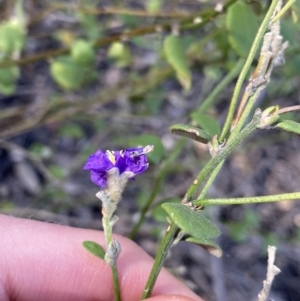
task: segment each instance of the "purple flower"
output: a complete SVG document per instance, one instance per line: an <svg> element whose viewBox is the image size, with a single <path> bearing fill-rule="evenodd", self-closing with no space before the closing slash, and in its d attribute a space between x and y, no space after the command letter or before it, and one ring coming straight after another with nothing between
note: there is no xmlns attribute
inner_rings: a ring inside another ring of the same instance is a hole
<svg viewBox="0 0 300 301"><path fill-rule="evenodd" d="M134 176L145 171L148 167L147 158L145 154L153 149L153 146L148 146L144 148L132 148L124 150L116 151L111 151L107 150L105 151L99 150L95 153L90 156L87 161L83 168L85 170L90 170L91 174L91 178L92 182L99 186L103 189L106 187L107 183L108 176L114 171L118 170L118 174L127 176L128 179L133 179Z"/></svg>

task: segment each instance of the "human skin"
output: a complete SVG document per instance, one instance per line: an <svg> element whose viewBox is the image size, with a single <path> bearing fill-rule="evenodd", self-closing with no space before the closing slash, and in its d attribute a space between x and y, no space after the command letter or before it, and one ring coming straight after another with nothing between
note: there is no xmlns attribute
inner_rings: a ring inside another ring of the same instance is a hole
<svg viewBox="0 0 300 301"><path fill-rule="evenodd" d="M106 244L103 233L99 231L74 228L60 225L0 215L0 301L110 301L114 300L112 280L110 267L102 260L87 252L82 246L83 240L92 240L102 245ZM122 244L122 251L117 261L120 283L122 301L139 301L154 260L132 241L116 234L114 237ZM204 301L165 270L162 270L155 285L151 298L147 299L153 301Z"/></svg>

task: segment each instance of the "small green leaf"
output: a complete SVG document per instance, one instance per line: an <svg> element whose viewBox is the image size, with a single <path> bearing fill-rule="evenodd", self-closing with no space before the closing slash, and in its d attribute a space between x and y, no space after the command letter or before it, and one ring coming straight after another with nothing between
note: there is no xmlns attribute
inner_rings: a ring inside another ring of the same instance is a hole
<svg viewBox="0 0 300 301"><path fill-rule="evenodd" d="M228 38L232 48L236 51L236 53L242 57L247 57L250 49L259 27L257 16L255 15L250 6L242 2L238 2L231 6L230 6L226 15L226 26L228 33Z"/></svg>
<svg viewBox="0 0 300 301"><path fill-rule="evenodd" d="M21 51L24 45L25 41L25 31L23 27L19 24L11 22L7 22L0 24L0 51L6 54L11 54L15 52L16 51Z"/></svg>
<svg viewBox="0 0 300 301"><path fill-rule="evenodd" d="M124 67L128 66L131 62L132 61L132 57L129 49L126 45L120 42L113 42L108 51L108 57L114 60L116 65L119 67Z"/></svg>
<svg viewBox="0 0 300 301"><path fill-rule="evenodd" d="M170 127L170 129L171 133L177 135L187 137L194 140L205 144L209 142L212 138L208 133L201 129L187 125L181 124L176 124Z"/></svg>
<svg viewBox="0 0 300 301"><path fill-rule="evenodd" d="M181 204L171 203L162 204L162 207L167 213L170 218L180 229L193 237L205 242L210 239L215 238L220 235L219 229L199 212L196 212L180 203Z"/></svg>
<svg viewBox="0 0 300 301"><path fill-rule="evenodd" d="M163 4L161 0L148 0L146 4L146 11L150 13L154 13L159 12L160 8L161 10L162 4Z"/></svg>
<svg viewBox="0 0 300 301"><path fill-rule="evenodd" d="M147 155L147 156L152 162L156 163L156 164L160 162L164 156L165 150L164 152L164 147L159 137L154 135L140 135L142 136L130 137L129 138L128 142L130 146L135 147L139 146L154 145L154 150Z"/></svg>
<svg viewBox="0 0 300 301"><path fill-rule="evenodd" d="M212 136L217 135L219 134L220 130L219 124L217 123L216 119L210 116L196 111L195 113L194 111L191 115L192 120L196 122L202 129Z"/></svg>
<svg viewBox="0 0 300 301"><path fill-rule="evenodd" d="M182 44L182 42L178 36L172 35L170 35L165 38L163 47L166 59L168 62L174 69L176 73L177 78L186 91L190 90L192 81L192 78L190 70L188 65L187 60Z"/></svg>
<svg viewBox="0 0 300 301"><path fill-rule="evenodd" d="M72 58L68 57L59 57L51 63L50 70L52 76L55 81L63 88L67 90L73 90L78 89L81 85L83 78L83 71L82 67L72 60Z"/></svg>
<svg viewBox="0 0 300 301"><path fill-rule="evenodd" d="M300 124L292 120L282 120L282 121L277 124L276 124L275 128L279 128L283 130L297 134L300 134Z"/></svg>
<svg viewBox="0 0 300 301"><path fill-rule="evenodd" d="M153 210L152 211L152 215L155 220L159 222L166 222L166 215L167 217L166 211L162 208L161 204L164 203L180 203L180 199L179 198L171 197L163 200L157 204L155 206Z"/></svg>
<svg viewBox="0 0 300 301"><path fill-rule="evenodd" d="M20 72L19 67L15 66L10 67L2 68L0 70L0 82L4 84L11 84L15 82L19 77L20 76Z"/></svg>
<svg viewBox="0 0 300 301"><path fill-rule="evenodd" d="M105 252L103 248L103 247L95 242L91 241L84 241L83 243L83 247L88 251L97 257L104 260Z"/></svg>
<svg viewBox="0 0 300 301"><path fill-rule="evenodd" d="M4 84L0 82L0 93L4 94L2 95L8 95L6 96L13 95L15 93L16 89L16 85L14 83L8 84Z"/></svg>
<svg viewBox="0 0 300 301"><path fill-rule="evenodd" d="M71 56L73 60L77 63L81 65L88 65L92 64L95 60L95 53L94 49L90 43L84 40L78 40L72 45L71 50Z"/></svg>
<svg viewBox="0 0 300 301"><path fill-rule="evenodd" d="M84 66L77 63L69 56L63 56L58 58L51 63L50 70L51 74L53 78L63 89L68 90L75 90L79 88L83 85L87 84L95 79L97 75L96 71L89 66Z"/></svg>
<svg viewBox="0 0 300 301"><path fill-rule="evenodd" d="M11 66L13 67L9 67L0 69L0 92L5 95L11 95L15 92L16 88L15 81L19 78L20 72L19 67L15 66Z"/></svg>
<svg viewBox="0 0 300 301"><path fill-rule="evenodd" d="M218 245L214 242L212 240L206 239L198 239L194 237L189 237L183 240L199 245L211 254L217 257L221 257L222 255L222 251Z"/></svg>

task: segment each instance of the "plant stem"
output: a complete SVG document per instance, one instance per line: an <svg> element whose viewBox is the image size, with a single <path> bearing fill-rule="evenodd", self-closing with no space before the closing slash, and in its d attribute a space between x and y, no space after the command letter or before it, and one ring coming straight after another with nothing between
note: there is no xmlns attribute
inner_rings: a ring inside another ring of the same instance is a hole
<svg viewBox="0 0 300 301"><path fill-rule="evenodd" d="M120 288L118 273L117 267L116 265L112 265L111 267L113 279L114 291L115 300L117 301L121 301Z"/></svg>
<svg viewBox="0 0 300 301"><path fill-rule="evenodd" d="M242 87L245 78L250 68L258 47L269 24L271 18L279 0L273 0L265 17L257 33L255 38L244 66L240 74L236 85L234 90L226 120L220 136L219 141L223 141L226 137L231 125L235 110L240 91Z"/></svg>
<svg viewBox="0 0 300 301"><path fill-rule="evenodd" d="M214 180L218 174L223 165L224 161L223 159L212 172L209 177L205 184L201 190L201 192L198 197L197 199L203 199L206 194L208 190L212 184Z"/></svg>
<svg viewBox="0 0 300 301"><path fill-rule="evenodd" d="M297 0L289 0L286 4L276 16L272 19L272 23L273 23L279 20L283 15L296 1Z"/></svg>
<svg viewBox="0 0 300 301"><path fill-rule="evenodd" d="M145 218L146 214L151 206L157 195L160 190L163 180L169 167L175 160L178 156L185 143L185 139L181 138L177 143L177 144L173 150L169 157L164 163L159 173L156 178L152 191L146 203L142 209L141 212L138 222L135 224L130 233L128 236L132 240L136 234L137 233Z"/></svg>
<svg viewBox="0 0 300 301"><path fill-rule="evenodd" d="M215 99L231 82L238 74L240 71L245 61L244 59L240 59L230 71L217 85L208 96L208 98L207 96L199 107L197 111L202 113L208 109L213 103Z"/></svg>
<svg viewBox="0 0 300 301"><path fill-rule="evenodd" d="M253 107L261 92L265 87L260 85L254 93L248 100L248 102L238 122L235 127L231 133L230 137L228 139L228 143L238 135L242 128Z"/></svg>
<svg viewBox="0 0 300 301"><path fill-rule="evenodd" d="M102 222L104 234L105 234L106 246L108 247L112 240L112 229L110 221L110 216L103 214Z"/></svg>
<svg viewBox="0 0 300 301"><path fill-rule="evenodd" d="M283 108L276 111L275 114L271 114L274 115L279 115L291 112L300 111L300 105L295 105L297 106L292 106Z"/></svg>
<svg viewBox="0 0 300 301"><path fill-rule="evenodd" d="M178 227L173 223L172 223L167 230L165 235L163 239L157 252L156 258L149 277L144 290L143 294L141 298L142 300L147 298L151 296L152 291L158 276L163 265L165 259L173 243L175 237L178 231Z"/></svg>
<svg viewBox="0 0 300 301"><path fill-rule="evenodd" d="M200 186L204 181L212 172L217 166L223 160L231 153L233 149L245 139L256 127L260 121L260 113L256 112L251 122L247 125L245 127L241 132L237 134L237 136L230 140L223 149L219 150L219 151L215 156L211 158L205 166L200 172L193 182L193 183L189 188L183 200L183 203L187 203L191 201L194 196L197 192Z"/></svg>
<svg viewBox="0 0 300 301"><path fill-rule="evenodd" d="M287 200L300 199L300 192L296 192L294 193L290 193L274 195L266 196L251 197L235 198L231 198L225 199L227 198L211 199L198 199L194 201L193 200L193 204L197 206L200 205L226 205L247 204L259 203L274 202Z"/></svg>
<svg viewBox="0 0 300 301"><path fill-rule="evenodd" d="M108 214L103 214L102 222L103 226L103 230L105 235L106 244L106 248L108 248L109 244L111 244L112 240L112 233L111 216L107 215ZM119 280L118 276L118 272L116 264L116 260L115 259L114 263L109 263L110 267L111 267L113 279L114 293L115 297L115 301L121 301L120 288Z"/></svg>

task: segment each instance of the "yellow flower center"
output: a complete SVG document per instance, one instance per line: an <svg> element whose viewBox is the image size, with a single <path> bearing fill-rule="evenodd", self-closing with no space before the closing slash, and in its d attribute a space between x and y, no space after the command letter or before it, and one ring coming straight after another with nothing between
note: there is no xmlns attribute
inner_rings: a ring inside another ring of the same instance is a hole
<svg viewBox="0 0 300 301"><path fill-rule="evenodd" d="M115 154L114 156L114 151L107 150L106 153L106 154L108 158L112 163L114 166L116 162Z"/></svg>

